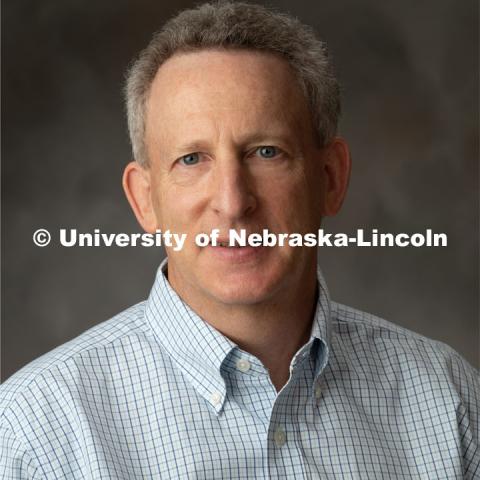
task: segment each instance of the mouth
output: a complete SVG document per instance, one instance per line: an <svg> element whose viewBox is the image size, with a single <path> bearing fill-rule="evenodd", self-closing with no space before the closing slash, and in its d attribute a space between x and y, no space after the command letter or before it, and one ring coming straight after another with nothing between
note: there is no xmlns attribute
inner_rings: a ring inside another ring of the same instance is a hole
<svg viewBox="0 0 480 480"><path fill-rule="evenodd" d="M211 243L204 249L218 261L229 263L227 264L241 264L258 262L263 256L267 248L263 246L254 247L249 245L242 246L237 243L231 245L228 239L218 239L215 246Z"/></svg>
<svg viewBox="0 0 480 480"><path fill-rule="evenodd" d="M209 246L214 247L233 248L247 248L244 246L242 246L236 243L232 245L231 246L228 240L217 240L216 245L213 245L211 241L209 245Z"/></svg>

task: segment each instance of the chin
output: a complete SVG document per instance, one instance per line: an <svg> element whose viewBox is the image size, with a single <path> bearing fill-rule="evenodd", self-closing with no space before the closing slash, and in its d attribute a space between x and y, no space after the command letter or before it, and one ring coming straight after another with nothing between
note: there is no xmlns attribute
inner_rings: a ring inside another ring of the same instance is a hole
<svg viewBox="0 0 480 480"><path fill-rule="evenodd" d="M217 290L210 292L210 295L219 303L226 305L252 305L259 304L267 300L269 296L262 293L264 292L253 291L250 289L241 289L233 289L229 290L223 289L220 291Z"/></svg>
<svg viewBox="0 0 480 480"><path fill-rule="evenodd" d="M252 305L265 302L273 298L281 289L282 281L286 277L281 275L275 276L267 276L264 274L256 275L239 275L236 279L234 274L230 278L220 277L210 277L203 282L203 290L215 301L227 305Z"/></svg>

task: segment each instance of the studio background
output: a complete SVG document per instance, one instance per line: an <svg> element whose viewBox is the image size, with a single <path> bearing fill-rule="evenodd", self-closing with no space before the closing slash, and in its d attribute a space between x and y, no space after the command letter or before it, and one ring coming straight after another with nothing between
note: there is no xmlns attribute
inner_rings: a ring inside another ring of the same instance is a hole
<svg viewBox="0 0 480 480"><path fill-rule="evenodd" d="M270 2L313 26L328 43L343 87L343 115L339 130L351 145L353 168L349 192L341 214L323 225L329 231L350 233L360 228L392 232L424 232L426 228L449 234L447 248L323 248L318 256L333 299L375 314L427 336L446 342L479 368L479 290L478 113L478 51L476 2L448 0L389 2L374 0L273 1ZM2 381L31 360L147 297L163 252L152 248L94 248L36 247L32 241L33 231L44 227L57 237L59 228L74 228L82 232L140 232L121 189L122 170L131 157L122 98L123 76L131 59L147 44L153 32L169 17L194 2L128 1L122 0L95 2L18 0L2 4Z"/></svg>

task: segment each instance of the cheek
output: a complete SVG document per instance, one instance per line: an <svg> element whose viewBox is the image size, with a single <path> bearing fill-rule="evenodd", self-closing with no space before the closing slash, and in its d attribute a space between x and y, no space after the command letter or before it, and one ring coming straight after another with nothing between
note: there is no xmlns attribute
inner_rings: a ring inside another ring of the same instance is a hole
<svg viewBox="0 0 480 480"><path fill-rule="evenodd" d="M321 162L319 161L308 165L308 167L302 172L303 174L297 185L298 191L298 200L299 206L302 210L299 214L306 218L315 225L319 220L323 211L325 188Z"/></svg>
<svg viewBox="0 0 480 480"><path fill-rule="evenodd" d="M277 233L287 233L302 232L316 227L319 223L321 212L322 185L320 180L307 176L303 169L294 175L275 181L268 182L266 187L262 190L263 205L265 205L267 221L273 229L277 230Z"/></svg>
<svg viewBox="0 0 480 480"><path fill-rule="evenodd" d="M155 177L153 177L150 185L151 191L150 193L152 206L154 211L157 222L157 228L164 230L163 224L164 220L164 216L162 211L162 207L164 204L161 194L161 190L159 186L158 181Z"/></svg>
<svg viewBox="0 0 480 480"><path fill-rule="evenodd" d="M324 194L325 192L323 178L319 175L315 175L317 176L312 176L310 180L305 187L307 194L306 200L308 204L308 209L315 218L317 218L323 214L324 206Z"/></svg>
<svg viewBox="0 0 480 480"><path fill-rule="evenodd" d="M163 230L169 229L177 233L187 233L195 228L196 221L199 217L199 211L201 208L201 196L198 190L170 184L162 184L159 188L156 198L155 212Z"/></svg>
<svg viewBox="0 0 480 480"><path fill-rule="evenodd" d="M170 195L169 186L162 181L162 176L158 174L152 178L151 189L151 193L152 203L155 214L157 220L158 228L164 231L170 228L172 214L171 209L175 206L171 201L172 196Z"/></svg>

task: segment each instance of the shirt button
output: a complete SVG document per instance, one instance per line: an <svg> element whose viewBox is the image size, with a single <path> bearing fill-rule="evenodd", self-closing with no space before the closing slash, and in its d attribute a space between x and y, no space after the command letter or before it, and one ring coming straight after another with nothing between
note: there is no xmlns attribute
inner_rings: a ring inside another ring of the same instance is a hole
<svg viewBox="0 0 480 480"><path fill-rule="evenodd" d="M322 390L320 386L321 385L316 385L315 390L315 397L318 401L319 400L322 394Z"/></svg>
<svg viewBox="0 0 480 480"><path fill-rule="evenodd" d="M249 361L245 359L239 359L236 364L237 368L242 372L246 372L250 369L251 365Z"/></svg>
<svg viewBox="0 0 480 480"><path fill-rule="evenodd" d="M285 444L286 440L286 435L284 431L279 427L275 432L274 434L274 438L275 444L279 447L283 446Z"/></svg>
<svg viewBox="0 0 480 480"><path fill-rule="evenodd" d="M214 405L218 405L221 401L222 397L220 393L218 392L213 392L211 396L211 401Z"/></svg>

